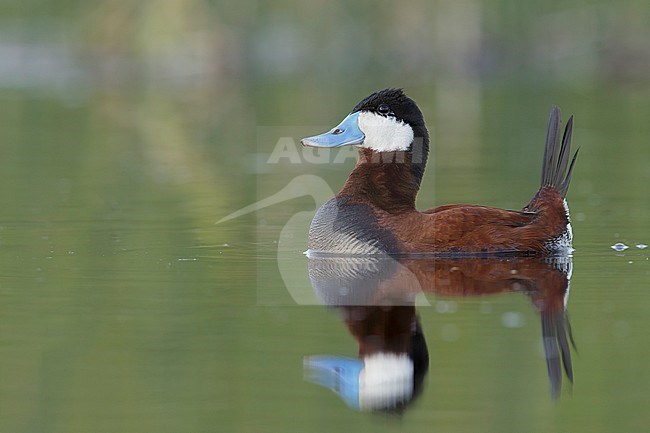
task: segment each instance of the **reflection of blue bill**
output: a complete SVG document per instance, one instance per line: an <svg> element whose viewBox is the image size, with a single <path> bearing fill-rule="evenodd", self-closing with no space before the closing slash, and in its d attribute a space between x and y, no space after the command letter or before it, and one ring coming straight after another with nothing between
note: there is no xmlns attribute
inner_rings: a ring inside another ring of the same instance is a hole
<svg viewBox="0 0 650 433"><path fill-rule="evenodd" d="M329 356L312 356L304 358L304 364L306 379L312 382L330 389L338 394L346 403L350 407L357 410L360 408L359 401L359 376L364 366L363 362L357 359L343 357Z"/></svg>

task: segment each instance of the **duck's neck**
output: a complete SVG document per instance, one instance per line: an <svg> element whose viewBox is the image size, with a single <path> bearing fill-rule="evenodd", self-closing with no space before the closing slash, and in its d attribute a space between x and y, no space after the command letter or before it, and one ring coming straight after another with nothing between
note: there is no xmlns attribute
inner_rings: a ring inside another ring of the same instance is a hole
<svg viewBox="0 0 650 433"><path fill-rule="evenodd" d="M359 159L353 171L348 178L338 196L350 197L355 200L369 202L382 209L393 213L414 210L416 197L419 189L426 162L426 153L415 154L410 151L385 152L379 153L370 149L359 148Z"/></svg>

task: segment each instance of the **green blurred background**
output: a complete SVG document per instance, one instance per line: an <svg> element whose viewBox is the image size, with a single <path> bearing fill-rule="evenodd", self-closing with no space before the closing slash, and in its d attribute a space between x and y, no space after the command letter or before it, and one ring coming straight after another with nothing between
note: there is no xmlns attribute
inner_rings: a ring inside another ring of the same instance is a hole
<svg viewBox="0 0 650 433"><path fill-rule="evenodd" d="M0 6L0 432L208 432L395 430L587 432L644 431L648 425L648 312L649 252L634 245L650 242L650 121L650 3L641 0L605 1L274 1L5 1ZM388 87L402 87L422 107L435 143L419 201L421 208L456 201L517 208L526 203L537 187L548 110L552 103L577 116L573 143L581 148L569 196L574 222L575 264L569 307L580 352L575 361L576 385L560 402L550 402L536 314L523 296L492 298L491 314L479 314L479 300L460 301L455 314L441 314L433 307L419 311L433 354L424 396L400 420L351 412L333 395L302 380L302 356L318 353L355 354L355 344L334 313L318 306L297 306L284 283L288 272L309 290L301 244L278 250L279 233L293 214L314 211L314 198L301 197L216 226L223 216L276 192L299 174L316 174L337 191L353 165L264 164L280 137L296 138L334 126L366 94ZM515 311L524 316L524 327L504 329L499 315ZM461 337L449 342L442 330L452 324ZM632 247L621 254L609 249L617 241Z"/></svg>

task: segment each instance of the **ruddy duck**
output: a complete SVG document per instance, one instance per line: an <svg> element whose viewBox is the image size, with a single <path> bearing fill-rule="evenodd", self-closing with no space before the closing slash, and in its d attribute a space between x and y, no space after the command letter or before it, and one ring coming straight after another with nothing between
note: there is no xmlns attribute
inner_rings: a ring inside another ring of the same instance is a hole
<svg viewBox="0 0 650 433"><path fill-rule="evenodd" d="M309 252L319 254L371 254L375 253L461 255L520 253L565 254L571 251L572 234L568 209L565 199L577 151L569 164L573 117L569 118L562 137L559 108L553 106L550 112L540 188L530 202L520 211L508 210L475 205L457 204L440 206L420 212L415 207L415 201L425 169L429 147L429 137L422 113L414 101L406 96L401 89L385 89L364 98L340 124L328 132L301 140L303 146L322 147L356 146L359 150L358 162L339 193L319 208L311 224L309 234Z"/></svg>

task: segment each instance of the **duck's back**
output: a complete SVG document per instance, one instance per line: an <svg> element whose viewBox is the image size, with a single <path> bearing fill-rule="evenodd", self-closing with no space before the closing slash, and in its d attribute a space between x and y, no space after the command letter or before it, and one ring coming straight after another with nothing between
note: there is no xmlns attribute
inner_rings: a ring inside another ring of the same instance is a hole
<svg viewBox="0 0 650 433"><path fill-rule="evenodd" d="M395 228L394 232L399 239L403 240L404 252L415 253L429 253L445 255L497 254L510 253L543 253L566 252L571 246L571 232L568 213L561 195L552 189L544 189L538 196L537 206L518 211L473 205L449 205L437 207L423 212L416 212L391 218L394 221L383 221Z"/></svg>

